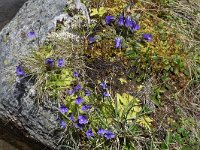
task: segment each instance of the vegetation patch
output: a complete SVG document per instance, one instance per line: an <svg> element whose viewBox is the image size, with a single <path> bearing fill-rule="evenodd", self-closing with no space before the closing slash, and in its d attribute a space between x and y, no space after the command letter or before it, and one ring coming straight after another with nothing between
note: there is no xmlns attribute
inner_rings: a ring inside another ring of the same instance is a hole
<svg viewBox="0 0 200 150"><path fill-rule="evenodd" d="M73 30L76 34L80 36L79 42L75 41L68 41L57 38L49 40L38 50L33 52L31 56L23 60L22 65L17 66L16 70L16 74L21 77L28 75L32 75L35 79L35 85L37 93L36 99L40 102L43 100L56 100L59 105L58 111L59 115L58 120L58 124L62 130L66 133L61 142L65 144L60 147L68 149L162 149L200 149L199 143L200 135L198 122L199 118L199 110L200 88L199 84L200 76L199 38L195 35L200 35L197 30L188 29L199 26L199 22L188 15L184 9L182 14L180 11L183 4L186 8L190 6L197 11L192 12L195 16L199 13L198 7L190 5L188 2L182 3L178 1L129 1L121 0L109 1L105 0L97 1L83 1L89 10L92 23L87 26L77 27ZM56 33L62 31L64 24L59 23L56 29ZM75 15L81 15L76 11L66 8L66 10Z"/></svg>

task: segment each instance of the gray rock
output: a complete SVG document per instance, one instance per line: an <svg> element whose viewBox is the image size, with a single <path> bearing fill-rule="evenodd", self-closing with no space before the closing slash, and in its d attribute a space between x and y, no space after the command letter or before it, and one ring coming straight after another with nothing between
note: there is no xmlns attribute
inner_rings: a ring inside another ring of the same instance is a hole
<svg viewBox="0 0 200 150"><path fill-rule="evenodd" d="M0 0L0 31L3 27L3 26L7 24L15 15L24 3L25 2L28 0Z"/></svg>
<svg viewBox="0 0 200 150"><path fill-rule="evenodd" d="M45 149L58 149L58 144L61 144L63 133L59 128L56 119L57 106L56 102L51 101L47 101L38 106L35 102L31 92L32 92L33 82L27 77L16 81L15 68L20 62L21 58L30 53L32 49L36 49L43 44L48 34L56 28L56 19L62 19L62 15L70 24L71 20L74 24L73 18L64 12L65 5L73 5L70 1L62 0L30 0L23 5L23 6L12 21L1 30L0 35L0 104L0 137L5 139L11 142L21 150L36 149L36 150ZM32 30L36 36L29 38L27 34ZM71 30L68 26L65 30Z"/></svg>
<svg viewBox="0 0 200 150"><path fill-rule="evenodd" d="M34 49L36 48L44 42L46 36L54 27L51 21L53 18L63 13L63 10L66 5L66 0L31 0L24 4L24 5L20 10L13 20L5 27L4 27L0 33L0 55L4 57L1 59L0 64L2 64L0 69L5 67L5 61L7 65L16 63L16 57L18 56L27 54L30 50L30 49ZM28 34L30 31L34 31L37 37L33 38L28 38Z"/></svg>

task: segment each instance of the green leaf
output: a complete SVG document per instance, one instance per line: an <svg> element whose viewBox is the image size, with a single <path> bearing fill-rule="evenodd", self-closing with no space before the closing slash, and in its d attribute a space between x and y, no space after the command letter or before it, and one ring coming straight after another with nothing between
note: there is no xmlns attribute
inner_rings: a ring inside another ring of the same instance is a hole
<svg viewBox="0 0 200 150"><path fill-rule="evenodd" d="M121 78L119 80L121 83L122 84L128 83L127 82L125 79Z"/></svg>
<svg viewBox="0 0 200 150"><path fill-rule="evenodd" d="M117 107L119 115L122 118L131 119L136 118L137 113L138 113L142 110L141 106L137 105L139 104L139 99L135 98L129 94L123 93L121 96L118 92L116 96L117 98Z"/></svg>
<svg viewBox="0 0 200 150"><path fill-rule="evenodd" d="M155 95L153 95L150 97L152 102L157 106L159 107L161 105L161 101L155 97L157 96Z"/></svg>
<svg viewBox="0 0 200 150"><path fill-rule="evenodd" d="M107 12L107 11L105 7L101 7L99 8L94 8L92 9L92 13L90 15L91 17L97 15L101 17Z"/></svg>

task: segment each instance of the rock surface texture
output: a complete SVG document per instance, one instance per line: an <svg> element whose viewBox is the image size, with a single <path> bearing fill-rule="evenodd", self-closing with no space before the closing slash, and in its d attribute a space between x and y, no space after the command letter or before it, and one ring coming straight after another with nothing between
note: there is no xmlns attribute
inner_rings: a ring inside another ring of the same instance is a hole
<svg viewBox="0 0 200 150"><path fill-rule="evenodd" d="M3 27L3 26L7 24L15 15L24 3L25 2L28 0L0 0L0 31Z"/></svg>
<svg viewBox="0 0 200 150"><path fill-rule="evenodd" d="M28 0L23 6L12 21L3 28L0 32L0 104L0 137L11 143L21 150L37 150L44 149L48 150L55 149L59 149L58 147L61 143L63 137L62 132L59 128L58 123L56 120L57 104L51 101L39 105L35 104L32 87L34 87L28 77L21 79L16 79L15 72L15 67L20 63L20 59L25 55L28 55L32 49L37 49L45 40L47 36L56 26L56 20L64 18L70 25L70 22L74 24L74 18L69 16L64 10L65 7L74 4L66 0ZM32 31L35 33L35 37L28 37L28 33ZM72 32L68 37L74 38ZM70 27L64 29L71 31Z"/></svg>

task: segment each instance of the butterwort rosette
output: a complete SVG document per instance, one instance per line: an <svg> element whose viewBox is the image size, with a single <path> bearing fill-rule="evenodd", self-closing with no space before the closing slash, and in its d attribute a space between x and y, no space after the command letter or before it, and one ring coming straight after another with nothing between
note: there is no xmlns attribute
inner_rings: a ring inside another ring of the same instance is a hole
<svg viewBox="0 0 200 150"><path fill-rule="evenodd" d="M109 25L115 20L115 17L113 16L106 16L105 19L106 24Z"/></svg>

